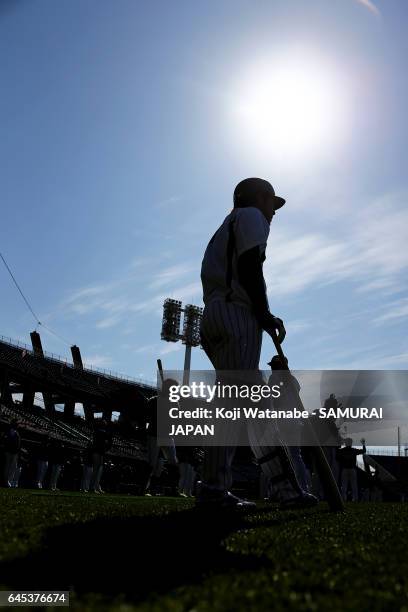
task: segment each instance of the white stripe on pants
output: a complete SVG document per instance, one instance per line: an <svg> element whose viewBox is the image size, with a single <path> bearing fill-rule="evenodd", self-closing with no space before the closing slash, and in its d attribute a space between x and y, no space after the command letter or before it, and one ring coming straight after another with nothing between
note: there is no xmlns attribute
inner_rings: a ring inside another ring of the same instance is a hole
<svg viewBox="0 0 408 612"><path fill-rule="evenodd" d="M259 364L262 342L262 331L255 317L246 307L222 300L214 300L205 306L201 326L201 343L216 371L240 370L244 371L252 370L262 384L263 382L259 369ZM270 454L270 460L261 463L262 470L268 478L273 479L275 486L279 491L283 500L299 495L299 487L286 448L279 446L259 446L260 436L265 433L265 426L260 427L254 421L247 431L251 447L258 460ZM228 490L232 483L232 463L235 453L235 446L204 447L203 481L207 486L222 490Z"/></svg>

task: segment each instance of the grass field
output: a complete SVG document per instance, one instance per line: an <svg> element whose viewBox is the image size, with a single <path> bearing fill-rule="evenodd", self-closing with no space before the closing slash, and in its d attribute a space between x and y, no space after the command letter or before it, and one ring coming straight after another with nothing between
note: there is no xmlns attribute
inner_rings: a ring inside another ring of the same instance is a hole
<svg viewBox="0 0 408 612"><path fill-rule="evenodd" d="M203 516L195 511L190 500L163 498L142 498L113 495L103 496L1 489L0 584L2 589L72 590L72 608L83 611L125 610L180 611L286 610L359 611L408 611L408 504L348 504L345 514L330 514L324 504L313 510L282 513L264 504L253 514L228 518Z"/></svg>

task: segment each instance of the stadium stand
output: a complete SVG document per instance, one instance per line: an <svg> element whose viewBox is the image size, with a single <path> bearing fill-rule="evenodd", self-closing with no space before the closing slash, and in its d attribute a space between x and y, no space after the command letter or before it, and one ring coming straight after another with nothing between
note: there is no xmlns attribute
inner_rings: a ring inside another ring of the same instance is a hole
<svg viewBox="0 0 408 612"><path fill-rule="evenodd" d="M156 391L152 384L109 372L75 365L58 356L33 350L25 344L0 336L0 438L12 420L17 420L22 441L21 457L23 486L33 486L35 458L38 450L46 439L54 439L63 444L66 460L62 480L62 488L71 489L79 488L81 464L92 443L94 430L97 421L93 415L101 413L109 420L113 411L119 413L119 420L109 425L112 436L112 445L105 458L104 486L116 491L120 486L131 492L138 492L138 479L146 458L143 421L145 401ZM77 404L83 406L86 419L74 413Z"/></svg>

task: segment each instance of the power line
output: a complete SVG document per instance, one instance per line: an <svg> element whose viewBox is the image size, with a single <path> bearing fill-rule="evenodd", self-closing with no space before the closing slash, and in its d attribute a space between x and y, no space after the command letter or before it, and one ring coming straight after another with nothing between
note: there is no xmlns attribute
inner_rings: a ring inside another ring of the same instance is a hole
<svg viewBox="0 0 408 612"><path fill-rule="evenodd" d="M46 325L43 323L39 322L39 326L40 325L45 329L63 342L69 346L72 346L72 343L67 340L62 336L58 334Z"/></svg>
<svg viewBox="0 0 408 612"><path fill-rule="evenodd" d="M39 318L34 311L28 300L24 294L17 281L13 274L4 257L0 251L0 256L3 262L13 281L18 290L27 306L35 319L37 324L41 325Z"/></svg>
<svg viewBox="0 0 408 612"><path fill-rule="evenodd" d="M30 303L23 292L9 266L2 253L0 251L0 257L2 260L13 281L24 301L34 318L36 322L37 326L41 326L47 330L52 334L58 338L69 346L72 344L69 342L46 325L41 322L32 307Z"/></svg>

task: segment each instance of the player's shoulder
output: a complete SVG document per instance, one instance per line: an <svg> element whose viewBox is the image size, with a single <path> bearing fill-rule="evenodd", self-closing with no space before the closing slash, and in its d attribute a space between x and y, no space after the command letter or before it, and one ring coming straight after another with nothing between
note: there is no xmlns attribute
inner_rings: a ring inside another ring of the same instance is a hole
<svg viewBox="0 0 408 612"><path fill-rule="evenodd" d="M258 208L254 207L244 207L242 208L236 208L233 212L236 220L240 222L249 223L267 224L267 222L262 212Z"/></svg>
<svg viewBox="0 0 408 612"><path fill-rule="evenodd" d="M253 207L237 208L237 216L235 220L236 234L242 238L246 244L251 236L253 240L255 239L258 244L266 242L269 234L270 228L268 223L264 215L258 208Z"/></svg>

